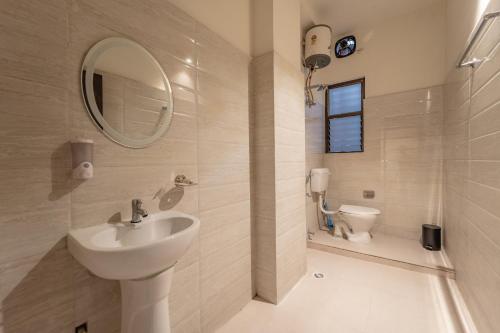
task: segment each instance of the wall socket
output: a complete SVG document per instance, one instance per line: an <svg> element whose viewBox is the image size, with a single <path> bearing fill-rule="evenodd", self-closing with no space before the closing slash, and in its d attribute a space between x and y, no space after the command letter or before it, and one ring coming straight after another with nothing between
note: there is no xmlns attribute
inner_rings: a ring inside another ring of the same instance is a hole
<svg viewBox="0 0 500 333"><path fill-rule="evenodd" d="M87 324L86 322L80 325L75 328L75 333L88 333Z"/></svg>
<svg viewBox="0 0 500 333"><path fill-rule="evenodd" d="M366 199L374 199L375 197L375 191L371 190L364 190L363 193L363 198Z"/></svg>

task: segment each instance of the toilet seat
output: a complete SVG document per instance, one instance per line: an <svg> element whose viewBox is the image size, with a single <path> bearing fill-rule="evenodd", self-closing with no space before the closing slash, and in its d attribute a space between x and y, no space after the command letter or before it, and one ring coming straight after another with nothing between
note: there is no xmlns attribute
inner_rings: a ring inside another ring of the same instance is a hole
<svg viewBox="0 0 500 333"><path fill-rule="evenodd" d="M347 205L343 205L339 208L339 212L345 213L347 214L368 215L378 215L381 213L380 210L373 208L365 207L361 206Z"/></svg>

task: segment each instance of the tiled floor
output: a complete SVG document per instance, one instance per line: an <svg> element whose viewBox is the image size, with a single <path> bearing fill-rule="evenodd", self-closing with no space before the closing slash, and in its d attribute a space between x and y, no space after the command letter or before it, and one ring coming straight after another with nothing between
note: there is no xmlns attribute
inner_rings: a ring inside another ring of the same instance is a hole
<svg viewBox="0 0 500 333"><path fill-rule="evenodd" d="M430 268L442 268L453 269L453 267L443 251L430 251L423 248L419 241L407 239L381 234L375 234L370 243L356 243L348 241L339 237L333 237L325 231L318 231L312 237L313 242L370 255L394 260Z"/></svg>
<svg viewBox="0 0 500 333"><path fill-rule="evenodd" d="M442 292L443 279L433 275L424 274L368 262L316 250L308 249L308 273L278 306L255 300L251 301L247 306L220 329L217 333L379 333L447 333L464 332L459 327L457 318L451 310L446 297ZM312 276L316 271L325 274L324 279L317 279Z"/></svg>

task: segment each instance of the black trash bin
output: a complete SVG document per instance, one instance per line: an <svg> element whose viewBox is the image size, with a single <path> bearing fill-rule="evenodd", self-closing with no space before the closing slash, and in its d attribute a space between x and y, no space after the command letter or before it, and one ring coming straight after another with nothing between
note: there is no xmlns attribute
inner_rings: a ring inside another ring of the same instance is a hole
<svg viewBox="0 0 500 333"><path fill-rule="evenodd" d="M433 251L439 251L441 248L441 227L436 225L430 224L422 224L422 244L425 249Z"/></svg>

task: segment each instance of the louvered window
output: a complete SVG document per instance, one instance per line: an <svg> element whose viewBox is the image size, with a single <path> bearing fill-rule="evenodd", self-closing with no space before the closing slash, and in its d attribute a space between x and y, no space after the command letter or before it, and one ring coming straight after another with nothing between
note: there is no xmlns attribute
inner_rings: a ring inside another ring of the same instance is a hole
<svg viewBox="0 0 500 333"><path fill-rule="evenodd" d="M363 106L365 78L356 80L332 85L328 87L326 94L326 153L338 153L363 152Z"/></svg>

